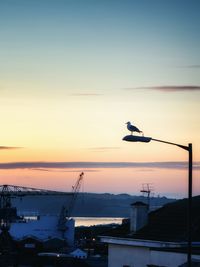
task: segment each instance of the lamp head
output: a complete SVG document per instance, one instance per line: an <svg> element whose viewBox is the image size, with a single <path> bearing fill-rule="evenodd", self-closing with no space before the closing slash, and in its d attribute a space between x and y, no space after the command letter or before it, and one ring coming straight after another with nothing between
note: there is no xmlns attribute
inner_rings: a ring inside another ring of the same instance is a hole
<svg viewBox="0 0 200 267"><path fill-rule="evenodd" d="M132 135L128 135L124 137L123 138L122 140L130 142L143 142L147 143L151 141L153 139L150 137L140 136Z"/></svg>

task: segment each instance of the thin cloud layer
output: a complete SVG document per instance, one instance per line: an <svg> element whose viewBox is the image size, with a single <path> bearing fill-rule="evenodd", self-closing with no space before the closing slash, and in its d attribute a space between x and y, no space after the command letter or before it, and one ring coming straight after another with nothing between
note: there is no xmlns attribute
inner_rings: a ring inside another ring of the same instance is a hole
<svg viewBox="0 0 200 267"><path fill-rule="evenodd" d="M126 88L126 90L132 90L141 89L152 90L156 90L164 92L173 92L190 91L200 91L200 86L192 85L179 85L181 86L174 85L170 86L172 85L167 86L167 85L165 86L154 86L144 87Z"/></svg>
<svg viewBox="0 0 200 267"><path fill-rule="evenodd" d="M78 172L80 171L74 170L69 170L55 169L51 169L37 168L33 168L35 169L30 169L35 171L50 172ZM86 171L88 172L99 172L99 170L95 170L92 169L88 170ZM84 170L83 171L84 173Z"/></svg>
<svg viewBox="0 0 200 267"><path fill-rule="evenodd" d="M91 93L79 93L75 94L69 94L72 96L100 96L103 94Z"/></svg>
<svg viewBox="0 0 200 267"><path fill-rule="evenodd" d="M200 68L200 64L195 64L197 65L189 65L183 67L185 68L198 69Z"/></svg>
<svg viewBox="0 0 200 267"><path fill-rule="evenodd" d="M172 169L187 169L188 167L188 162L186 161L177 161L175 162L18 162L0 163L0 169L72 169L70 168L79 169L88 169L109 168L151 168ZM200 169L200 162L194 162L193 165L193 169Z"/></svg>
<svg viewBox="0 0 200 267"><path fill-rule="evenodd" d="M96 152L104 152L113 150L117 150L121 148L119 147L92 147L94 148L89 148L89 150Z"/></svg>
<svg viewBox="0 0 200 267"><path fill-rule="evenodd" d="M182 85L184 86L162 86L148 87L144 87L141 89L148 89L157 90L165 92L170 92L185 91L200 91L200 86L186 85Z"/></svg>
<svg viewBox="0 0 200 267"><path fill-rule="evenodd" d="M16 149L20 149L23 147L14 147L4 146L0 146L0 150L11 150Z"/></svg>

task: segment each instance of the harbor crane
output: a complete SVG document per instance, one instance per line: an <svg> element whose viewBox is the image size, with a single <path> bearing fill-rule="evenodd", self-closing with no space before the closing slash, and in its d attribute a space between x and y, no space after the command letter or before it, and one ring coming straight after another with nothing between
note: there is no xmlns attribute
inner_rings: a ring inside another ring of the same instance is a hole
<svg viewBox="0 0 200 267"><path fill-rule="evenodd" d="M84 173L82 172L79 176L78 181L77 179L76 184L72 187L72 191L70 192L65 192L57 191L27 187L20 186L14 185L0 185L0 228L3 232L3 230L9 231L10 227L10 224L16 220L18 218L17 211L16 207L12 207L12 198L20 197L21 198L27 196L42 196L51 195L51 196L55 195L59 196L62 195L66 195L71 197L68 208L67 209L66 205L62 207L60 214L60 218L58 224L58 229L60 230L64 228L66 220L68 219L71 214L75 201L77 197L77 193L79 192Z"/></svg>
<svg viewBox="0 0 200 267"><path fill-rule="evenodd" d="M74 206L76 200L79 192L80 190L84 175L84 172L81 172L74 186L72 186L72 193L71 191L72 196L68 207L67 216L69 218L71 216Z"/></svg>
<svg viewBox="0 0 200 267"><path fill-rule="evenodd" d="M60 216L58 224L58 228L60 231L64 231L65 229L65 224L66 220L69 220L72 214L72 213L74 206L76 200L79 192L80 190L84 175L84 172L81 172L74 186L72 186L71 196L72 196L71 198L68 206L64 205L62 207L60 214Z"/></svg>
<svg viewBox="0 0 200 267"><path fill-rule="evenodd" d="M2 230L4 229L9 230L10 226L10 223L17 219L17 211L16 207L12 207L12 198L20 197L21 198L27 196L33 196L60 195L71 195L74 193L68 192L62 192L50 190L27 187L12 185L0 185L0 229Z"/></svg>

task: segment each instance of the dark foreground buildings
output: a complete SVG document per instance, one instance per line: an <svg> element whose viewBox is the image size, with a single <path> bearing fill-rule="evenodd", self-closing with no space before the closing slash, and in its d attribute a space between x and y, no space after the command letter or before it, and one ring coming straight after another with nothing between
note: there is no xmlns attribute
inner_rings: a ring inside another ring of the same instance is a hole
<svg viewBox="0 0 200 267"><path fill-rule="evenodd" d="M130 221L130 224L125 224L110 232L101 237L101 241L108 244L108 267L183 267L187 267L187 242L188 238L187 217L187 208L188 200L184 199L166 205L158 210L148 213L148 206L141 202L133 203ZM200 266L200 196L199 196L193 198L192 203L192 266Z"/></svg>

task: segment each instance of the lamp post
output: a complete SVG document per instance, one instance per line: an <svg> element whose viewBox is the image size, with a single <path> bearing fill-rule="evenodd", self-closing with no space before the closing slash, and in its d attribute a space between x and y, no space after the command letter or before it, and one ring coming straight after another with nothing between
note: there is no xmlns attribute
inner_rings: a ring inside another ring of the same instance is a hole
<svg viewBox="0 0 200 267"><path fill-rule="evenodd" d="M189 158L188 159L188 204L187 233L187 263L188 267L191 267L191 263L192 245L192 144L190 143L189 142L188 146L182 145L175 143L170 142L152 138L152 137L139 136L131 135L126 135L122 140L130 142L142 142L147 143L151 141L155 141L171 145L174 145L179 147L187 151L188 151Z"/></svg>

